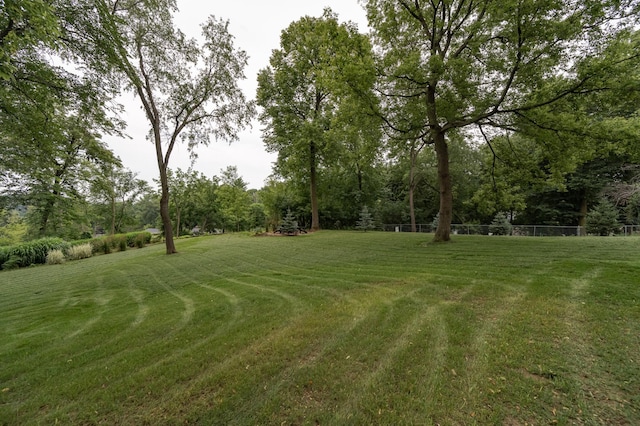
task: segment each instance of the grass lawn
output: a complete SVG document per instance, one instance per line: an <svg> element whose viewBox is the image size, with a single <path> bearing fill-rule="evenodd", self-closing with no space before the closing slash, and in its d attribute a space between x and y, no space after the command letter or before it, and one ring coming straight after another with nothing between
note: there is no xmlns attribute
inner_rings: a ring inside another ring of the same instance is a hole
<svg viewBox="0 0 640 426"><path fill-rule="evenodd" d="M640 424L640 238L539 238L456 236L452 244L432 245L427 234L323 232L295 237L254 237L227 235L178 241L179 255L166 256L161 245L57 265L0 272L0 425L59 424L365 425L574 424Z"/></svg>

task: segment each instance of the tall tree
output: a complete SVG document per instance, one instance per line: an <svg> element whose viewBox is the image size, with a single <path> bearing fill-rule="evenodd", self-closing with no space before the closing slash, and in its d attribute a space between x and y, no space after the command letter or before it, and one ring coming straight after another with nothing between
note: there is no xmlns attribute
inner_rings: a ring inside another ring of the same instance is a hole
<svg viewBox="0 0 640 426"><path fill-rule="evenodd" d="M381 90L384 95L386 124L392 132L427 138L437 154L440 198L439 223L434 240L447 242L450 238L453 198L447 134L457 129L492 127L510 130L513 119L525 117L539 108L547 107L564 98L602 88L597 78L603 75L604 67L579 67L586 58L599 55L608 40L627 25L637 22L638 3L634 0L620 2L604 0L588 2L541 0L478 1L466 0L366 0L365 4L374 39L380 50Z"/></svg>
<svg viewBox="0 0 640 426"><path fill-rule="evenodd" d="M229 166L226 170L223 170L219 185L216 191L216 196L220 212L224 220L225 226L230 226L236 231L240 231L244 225L248 223L252 201L250 196L247 191L247 185L238 173L237 167L233 166Z"/></svg>
<svg viewBox="0 0 640 426"><path fill-rule="evenodd" d="M132 90L140 101L150 125L150 139L154 143L161 187L160 211L164 227L167 254L176 253L169 209L169 193L168 170L171 154L179 141L183 141L192 155L199 144L207 145L211 138L233 141L238 138L237 131L249 124L254 112L254 104L246 100L237 83L243 76L248 57L245 52L234 47L233 37L228 30L229 22L210 17L202 26L202 44L187 37L174 26L172 14L177 11L175 0L141 1L93 0L88 7L79 3L66 11L72 16L76 16L80 31L86 38L80 40L80 50L93 70L123 79L125 87Z"/></svg>
<svg viewBox="0 0 640 426"><path fill-rule="evenodd" d="M275 230L278 225L282 220L284 215L289 210L295 210L302 205L303 201L300 199L298 191L296 191L291 181L286 182L277 180L272 177L268 180L263 188L259 191L260 195L260 199L265 208L267 217L267 229Z"/></svg>
<svg viewBox="0 0 640 426"><path fill-rule="evenodd" d="M117 167L113 165L105 165L100 168L98 173L91 179L91 192L96 202L103 205L106 209L106 217L110 226L110 235L122 232L127 219L132 217L129 211L132 213L134 203L143 195L149 192L150 188L147 182L137 178L137 173Z"/></svg>
<svg viewBox="0 0 640 426"><path fill-rule="evenodd" d="M22 52L12 79L0 82L0 186L4 195L12 199L16 203L32 207L30 218L35 221L34 236L58 233L63 222L77 222L81 220L73 207L74 202L84 202L84 187L91 177L89 172L99 165L115 164L119 161L101 140L101 133L117 133L115 125L105 112L104 99L90 81L79 79L46 63L37 52Z"/></svg>
<svg viewBox="0 0 640 426"><path fill-rule="evenodd" d="M196 175L194 173L189 185L189 194L184 214L184 221L186 226L193 227L198 226L202 232L213 232L215 228L223 226L219 211L220 207L217 198L217 192L219 181L218 177L214 176L210 179L202 174Z"/></svg>
<svg viewBox="0 0 640 426"><path fill-rule="evenodd" d="M305 17L291 24L281 35L281 48L273 51L269 67L260 71L258 78L257 102L263 109L260 119L265 126L264 139L269 151L278 152L277 171L284 176L306 181L309 186L311 206L311 230L320 229L318 201L318 170L335 151L334 146L349 137L345 122L340 120L339 116L348 112L353 105L355 92L368 92L373 84L374 72L370 44L367 38L359 33L353 24L339 24L337 16L327 8L321 18Z"/></svg>
<svg viewBox="0 0 640 426"><path fill-rule="evenodd" d="M190 169L185 172L179 168L176 170L167 170L167 175L169 186L169 190L171 194L170 207L173 211L175 219L175 226L174 228L176 237L180 236L182 225L181 221L182 217L183 209L187 203L189 195L189 188L191 186L191 179L198 175Z"/></svg>

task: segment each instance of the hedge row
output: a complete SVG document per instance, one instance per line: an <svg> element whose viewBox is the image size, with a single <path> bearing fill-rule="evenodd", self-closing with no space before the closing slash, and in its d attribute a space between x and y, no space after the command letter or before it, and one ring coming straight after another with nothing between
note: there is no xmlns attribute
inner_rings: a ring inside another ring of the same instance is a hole
<svg viewBox="0 0 640 426"><path fill-rule="evenodd" d="M150 243L152 235L148 232L132 232L132 233L112 235L69 243L59 238L47 238L41 239L6 247L0 247L0 269L5 270L46 263L48 253L55 250L61 250L66 256L71 247L91 243L93 253L102 253L107 254L113 251L123 251L131 247L141 248Z"/></svg>
<svg viewBox="0 0 640 426"><path fill-rule="evenodd" d="M138 247L136 248L141 248L150 243L152 235L148 232L144 231L142 232L134 232L123 234L110 235L93 239L89 241L92 244L94 253L101 253L108 254L114 251L123 251L129 248Z"/></svg>
<svg viewBox="0 0 640 426"><path fill-rule="evenodd" d="M0 247L0 269L4 270L30 266L36 264L42 264L46 263L46 258L48 253L53 250L59 250L66 251L71 245L60 238L44 238L41 239L5 247Z"/></svg>

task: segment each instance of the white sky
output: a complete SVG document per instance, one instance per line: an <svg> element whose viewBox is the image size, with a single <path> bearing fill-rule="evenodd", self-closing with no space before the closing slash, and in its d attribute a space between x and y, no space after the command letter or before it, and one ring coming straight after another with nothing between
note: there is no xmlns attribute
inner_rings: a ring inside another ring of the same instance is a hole
<svg viewBox="0 0 640 426"><path fill-rule="evenodd" d="M245 70L246 80L239 82L248 100L255 98L258 71L268 65L272 50L280 48L280 33L291 23L306 15L317 17L321 16L325 7L330 7L338 16L340 22L351 21L357 23L361 32L365 32L367 28L365 12L357 0L277 0L273 1L255 0L216 1L208 0L178 0L180 12L175 18L175 25L188 35L195 37L199 35L201 25L210 14L230 21L230 32L235 38L235 46L246 51L249 56L249 63ZM209 147L197 147L198 158L193 168L210 178L229 166L237 166L239 174L251 188L260 189L272 170L272 164L276 159L276 154L266 153L261 137L261 126L256 119L252 128L239 133L239 140L230 145L223 141L212 141ZM152 143L145 139L149 127L138 100L130 94L122 99L126 109L123 118L129 123L126 132L132 139L106 139L111 149L122 159L124 167L138 173L138 178L150 181L159 175ZM185 145L178 145L172 154L169 163L171 169L187 170L191 164Z"/></svg>

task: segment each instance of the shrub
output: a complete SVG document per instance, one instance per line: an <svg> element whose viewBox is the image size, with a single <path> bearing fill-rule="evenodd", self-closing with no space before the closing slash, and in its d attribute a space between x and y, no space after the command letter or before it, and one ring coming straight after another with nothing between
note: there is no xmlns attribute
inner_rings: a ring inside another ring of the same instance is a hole
<svg viewBox="0 0 640 426"><path fill-rule="evenodd" d="M11 255L2 265L2 269L5 270L9 270L16 269L20 267L21 258L15 255Z"/></svg>
<svg viewBox="0 0 640 426"><path fill-rule="evenodd" d="M495 235L510 235L512 230L512 226L507 217L504 213L497 213L489 227L489 232Z"/></svg>
<svg viewBox="0 0 640 426"><path fill-rule="evenodd" d="M135 237L134 242L135 247L139 248L143 248L145 245L147 241L147 235L145 234L149 234L149 241L150 239L150 233L146 233L142 232L141 233L137 233Z"/></svg>
<svg viewBox="0 0 640 426"><path fill-rule="evenodd" d="M291 211L288 208L287 212L280 225L278 231L283 234L293 235L297 235L299 230L298 223Z"/></svg>
<svg viewBox="0 0 640 426"><path fill-rule="evenodd" d="M151 233L147 231L144 231L140 233L144 238L145 244L147 244L151 243L152 238L152 234Z"/></svg>
<svg viewBox="0 0 640 426"><path fill-rule="evenodd" d="M122 234L118 234L114 235L110 235L104 238L104 244L105 254L107 254L114 250L125 251L127 247L127 239L126 235Z"/></svg>
<svg viewBox="0 0 640 426"><path fill-rule="evenodd" d="M127 239L126 235L119 235L115 238L117 242L117 246L118 245L120 251L125 251L127 248Z"/></svg>
<svg viewBox="0 0 640 426"><path fill-rule="evenodd" d="M132 232L126 234L127 244L128 247L134 247L141 248L150 243L151 241L151 233L146 231L140 232Z"/></svg>
<svg viewBox="0 0 640 426"><path fill-rule="evenodd" d="M136 239L138 235L138 233L136 232L132 232L125 234L126 239L126 243L128 247L136 247Z"/></svg>
<svg viewBox="0 0 640 426"><path fill-rule="evenodd" d="M603 200L587 215L586 225L587 233L602 236L607 236L619 231L620 227L620 223L618 221L618 211L614 205L607 200Z"/></svg>
<svg viewBox="0 0 640 426"><path fill-rule="evenodd" d="M46 259L46 264L49 265L60 264L64 263L65 258L64 254L62 250L56 249L57 250L52 250L47 254Z"/></svg>
<svg viewBox="0 0 640 426"><path fill-rule="evenodd" d="M375 224L371 214L369 211L367 206L365 205L362 209L360 213L360 219L356 223L356 229L360 230L364 230L365 232L370 229L375 229Z"/></svg>
<svg viewBox="0 0 640 426"><path fill-rule="evenodd" d="M11 256L9 251L9 247L0 247L0 269L4 269L3 265L9 260Z"/></svg>
<svg viewBox="0 0 640 426"><path fill-rule="evenodd" d="M91 243L85 243L85 244L73 246L68 250L67 256L69 260L76 260L88 258L92 256L93 252L93 247Z"/></svg>
<svg viewBox="0 0 640 426"><path fill-rule="evenodd" d="M60 238L44 238L42 239L19 244L4 248L1 256L2 264L2 269L10 269L18 267L25 267L34 264L45 264L49 252L53 250L60 250L64 252L70 245Z"/></svg>
<svg viewBox="0 0 640 426"><path fill-rule="evenodd" d="M110 237L100 237L92 240L91 242L93 249L93 253L100 253L107 254L111 253L111 244L108 238Z"/></svg>
<svg viewBox="0 0 640 426"><path fill-rule="evenodd" d="M89 241L93 248L93 253L101 253L108 254L115 250L124 251L129 247L136 247L141 248L151 242L152 234L149 232L143 231L145 232L135 232L124 234L118 234L95 238Z"/></svg>

